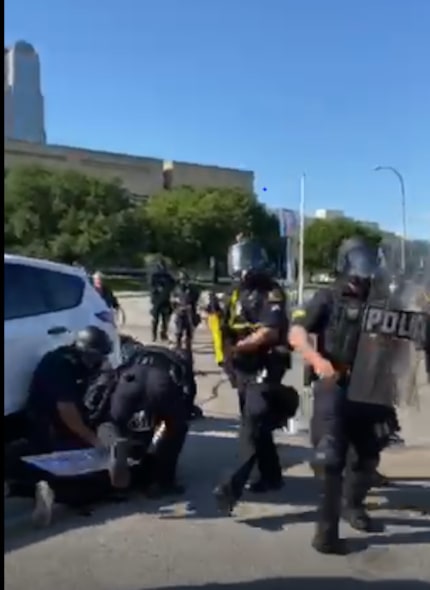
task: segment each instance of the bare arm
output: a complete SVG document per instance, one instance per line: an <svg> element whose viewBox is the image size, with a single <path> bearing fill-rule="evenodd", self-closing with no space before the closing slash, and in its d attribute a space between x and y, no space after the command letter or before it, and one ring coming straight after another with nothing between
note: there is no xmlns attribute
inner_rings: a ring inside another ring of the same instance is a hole
<svg viewBox="0 0 430 590"><path fill-rule="evenodd" d="M268 346L276 342L280 331L274 328L265 327L261 327L253 333L238 342L235 348L239 351L244 352L253 352L257 350L262 347Z"/></svg>
<svg viewBox="0 0 430 590"><path fill-rule="evenodd" d="M259 316L260 327L254 332L240 341L237 345L237 349L246 352L253 352L261 348L265 348L275 344L279 341L280 331L287 326L286 306L285 295L282 290L278 285L274 285L272 290L267 294Z"/></svg>
<svg viewBox="0 0 430 590"><path fill-rule="evenodd" d="M297 325L293 325L290 330L288 336L288 344L303 357L304 361L312 366L316 364L321 357L321 355L315 350L309 334L304 327Z"/></svg>
<svg viewBox="0 0 430 590"><path fill-rule="evenodd" d="M288 342L292 348L300 354L306 363L312 366L316 373L321 374L331 373L332 369L331 365L315 348L311 339L311 335L321 334L324 330L327 324L331 310L331 292L325 289L321 289L315 293L313 297L304 308L300 308L294 311L292 315L292 325L289 331L288 338Z"/></svg>
<svg viewBox="0 0 430 590"><path fill-rule="evenodd" d="M76 405L72 402L59 401L57 404L58 413L62 421L72 433L84 442L92 446L99 446L100 444L99 440L94 432L86 426Z"/></svg>

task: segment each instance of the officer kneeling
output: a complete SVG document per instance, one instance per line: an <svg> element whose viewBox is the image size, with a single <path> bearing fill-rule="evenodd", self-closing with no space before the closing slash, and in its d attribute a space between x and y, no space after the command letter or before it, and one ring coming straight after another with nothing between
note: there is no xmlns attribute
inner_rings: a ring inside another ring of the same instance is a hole
<svg viewBox="0 0 430 590"><path fill-rule="evenodd" d="M230 248L228 259L230 273L237 283L226 303L224 316L222 320L224 367L237 389L241 416L241 429L240 436L246 448L242 462L229 478L215 489L215 496L221 510L230 512L241 496L255 464L259 467L259 478L249 485L250 492L258 493L279 489L282 484L282 474L278 454L273 439L273 430L279 427L295 414L298 404L297 391L280 385L283 375L290 365L289 353L285 345L288 323L285 296L281 288L270 276L266 252L253 240L242 239Z"/></svg>
<svg viewBox="0 0 430 590"><path fill-rule="evenodd" d="M67 451L93 447L101 449L105 447L90 422L84 403L85 395L91 381L99 375L101 369L112 349L112 343L104 331L94 326L89 326L78 333L73 345L60 347L46 354L36 368L30 386L29 396L26 409L28 429L27 439L14 442L5 449L5 477L10 483L10 494L20 496L35 496L36 502L33 516L36 524L48 524L51 518L54 495L62 503L80 506L82 497L78 486L74 486L71 478L63 481L25 463L22 458L31 455L45 455L60 451ZM90 484L85 490L91 492L84 498L84 503L99 498L100 490Z"/></svg>
<svg viewBox="0 0 430 590"><path fill-rule="evenodd" d="M17 496L35 496L36 502L33 517L35 524L45 526L51 522L54 501L79 508L111 497L115 489L126 489L132 483L152 496L183 492L175 483L176 464L186 436L190 402L184 391L184 379L181 371L174 372L166 362L156 365L153 356L161 356L146 350L130 359L125 365L115 370L105 361L111 350L111 343L105 332L92 325L78 333L75 343L71 346L62 347L46 355L37 368L33 378L28 405L29 427L29 439L14 445L6 455L6 479L12 482L11 493ZM21 460L30 455L42 455L48 459L52 453L60 452L59 456L69 460L62 451L92 448L100 449L100 457L93 455L95 466L87 468L85 474L70 472L66 477L53 475ZM129 459L134 463L129 470Z"/></svg>
<svg viewBox="0 0 430 590"><path fill-rule="evenodd" d="M293 314L293 323L289 336L290 345L298 351L314 370L317 380L314 385L314 410L311 426L312 441L315 448L314 468L322 475L322 489L319 518L313 543L315 549L323 553L345 553L346 547L339 537L339 523L341 508L342 490L344 492L345 516L351 525L358 530L371 530L372 524L364 506L364 501L371 484L379 458L381 446L375 425L390 420L392 408L347 400L347 394L361 330L362 313L370 292L373 277L377 270L378 262L377 250L359 238L352 238L340 246L337 266L338 278L333 287L320 289L306 306ZM317 350L309 343L309 334L317 335ZM346 466L346 476L344 489L342 475Z"/></svg>
<svg viewBox="0 0 430 590"><path fill-rule="evenodd" d="M111 470L112 484L116 487L128 487L131 478L128 466L128 459L130 455L142 462L142 469L147 473L139 480L140 485L147 483L146 494L152 497L182 493L185 489L176 482L176 473L177 463L185 441L193 408L193 393L190 389L190 375L181 358L175 352L163 347L151 346L141 346L126 367L122 369L116 386L111 395L109 417L121 439L115 448Z"/></svg>

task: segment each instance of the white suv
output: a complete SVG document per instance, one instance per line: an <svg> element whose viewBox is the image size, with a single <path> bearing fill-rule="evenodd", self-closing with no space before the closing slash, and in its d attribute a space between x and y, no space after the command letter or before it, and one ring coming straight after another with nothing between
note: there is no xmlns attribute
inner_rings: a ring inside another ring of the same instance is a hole
<svg viewBox="0 0 430 590"><path fill-rule="evenodd" d="M113 342L114 350L111 360L114 366L118 366L121 358L119 338L114 319L114 315L93 287L84 269L43 260L4 254L4 411L6 430L9 431L8 425L15 430L27 399L30 382L34 371L41 358L49 351L73 342L75 332L89 325L96 325L106 331Z"/></svg>

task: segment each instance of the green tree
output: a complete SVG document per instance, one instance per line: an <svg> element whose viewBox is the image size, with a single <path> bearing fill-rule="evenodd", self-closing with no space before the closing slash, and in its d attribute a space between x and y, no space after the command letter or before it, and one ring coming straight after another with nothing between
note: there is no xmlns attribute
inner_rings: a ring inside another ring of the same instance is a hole
<svg viewBox="0 0 430 590"><path fill-rule="evenodd" d="M268 212L258 201L252 193L239 189L204 188L200 189L184 186L169 191L165 191L149 200L146 213L151 229L155 250L170 258L180 265L185 265L208 260L212 255L220 259L225 257L227 249L239 231L249 232L259 239L272 251L276 249L279 239L278 223L276 217Z"/></svg>
<svg viewBox="0 0 430 590"><path fill-rule="evenodd" d="M362 236L377 244L380 243L382 236L380 232L372 228L366 226L359 222L344 218L340 218L331 220L319 219L313 220L305 229L305 266L308 272L312 273L321 272L332 272L335 266L336 261L337 251L342 241L347 238L355 236Z"/></svg>
<svg viewBox="0 0 430 590"><path fill-rule="evenodd" d="M12 168L5 179L5 248L10 251L17 251L24 254L66 261L80 260L92 265L135 264L147 245L148 231L144 208L131 202L127 193L116 180L106 181L71 171L52 171L32 166Z"/></svg>

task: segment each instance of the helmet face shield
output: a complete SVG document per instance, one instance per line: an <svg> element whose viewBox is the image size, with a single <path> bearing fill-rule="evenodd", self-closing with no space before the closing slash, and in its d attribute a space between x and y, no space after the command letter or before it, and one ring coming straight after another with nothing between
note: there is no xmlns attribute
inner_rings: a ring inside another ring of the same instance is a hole
<svg viewBox="0 0 430 590"><path fill-rule="evenodd" d="M242 277L249 272L256 271L264 271L268 266L268 258L264 249L255 242L251 241L244 241L235 244L230 247L228 255L228 271L231 276L238 276Z"/></svg>
<svg viewBox="0 0 430 590"><path fill-rule="evenodd" d="M377 274L379 267L377 253L373 253L371 250L355 249L347 253L347 272L349 276L353 276L362 279L371 279Z"/></svg>

